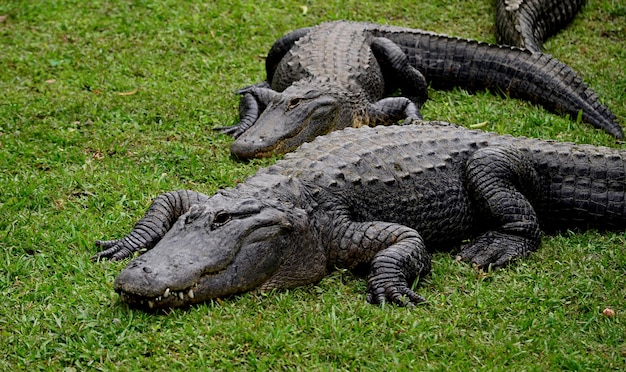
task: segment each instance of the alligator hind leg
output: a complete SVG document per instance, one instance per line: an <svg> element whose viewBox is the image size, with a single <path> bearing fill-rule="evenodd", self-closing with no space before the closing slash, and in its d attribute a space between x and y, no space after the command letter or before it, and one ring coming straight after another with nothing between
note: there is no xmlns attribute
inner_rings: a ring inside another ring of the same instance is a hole
<svg viewBox="0 0 626 372"><path fill-rule="evenodd" d="M420 71L411 65L407 56L397 44L387 38L377 37L371 43L370 47L381 68L385 82L386 89L390 93L395 89L400 88L402 94L406 96L420 108L428 98L428 85L425 78Z"/></svg>
<svg viewBox="0 0 626 372"><path fill-rule="evenodd" d="M157 196L146 213L143 218L138 221L131 232L121 239L104 241L100 240L96 241L96 245L104 249L90 258L93 260L105 259L116 260L120 260L129 257L135 252L145 249L148 250L154 247L158 242L167 232L180 216L187 212L193 204L198 204L208 200L208 196L194 191L186 190L177 191L164 193Z"/></svg>
<svg viewBox="0 0 626 372"><path fill-rule="evenodd" d="M389 94L399 87L404 97L387 97L369 105L367 114L369 126L393 124L403 119L423 119L419 108L428 98L427 84L423 75L410 64L407 56L398 45L386 38L378 37L371 42L371 49L381 68L385 85L385 89Z"/></svg>
<svg viewBox="0 0 626 372"><path fill-rule="evenodd" d="M412 119L424 119L420 111L414 103L414 102L405 97L387 97L368 105L367 112L368 123L370 126L394 124L401 120Z"/></svg>
<svg viewBox="0 0 626 372"><path fill-rule="evenodd" d="M295 30L285 35L276 41L268 53L266 60L266 75L268 84L271 84L278 65L284 57L299 39L306 35L312 28L303 28Z"/></svg>
<svg viewBox="0 0 626 372"><path fill-rule="evenodd" d="M553 34L570 22L587 0L524 0L520 1L498 0L496 4L496 37L498 44L512 45L527 49L531 51L540 53L543 41L549 36Z"/></svg>
<svg viewBox="0 0 626 372"><path fill-rule="evenodd" d="M502 267L512 260L527 255L539 247L541 234L534 209L527 196L537 195L539 184L538 177L531 163L520 151L506 148L484 148L475 152L466 163L465 176L469 192L479 211L480 217L485 219L479 223L491 227L462 248L457 259L470 262L482 269Z"/></svg>

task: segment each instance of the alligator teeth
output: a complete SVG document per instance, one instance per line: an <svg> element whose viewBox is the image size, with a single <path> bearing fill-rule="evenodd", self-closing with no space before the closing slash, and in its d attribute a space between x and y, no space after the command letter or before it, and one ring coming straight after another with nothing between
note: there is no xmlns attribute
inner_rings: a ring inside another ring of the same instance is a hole
<svg viewBox="0 0 626 372"><path fill-rule="evenodd" d="M155 299L156 302L160 302L162 299L162 297L160 296Z"/></svg>
<svg viewBox="0 0 626 372"><path fill-rule="evenodd" d="M184 300L184 296L183 292L178 292L178 296L180 300Z"/></svg>
<svg viewBox="0 0 626 372"><path fill-rule="evenodd" d="M163 298L168 298L170 294L170 289L168 288L167 287L163 294Z"/></svg>
<svg viewBox="0 0 626 372"><path fill-rule="evenodd" d="M154 306L154 302L149 300L148 303L149 308L152 309Z"/></svg>
<svg viewBox="0 0 626 372"><path fill-rule="evenodd" d="M192 289L190 289L188 293L188 295L192 300L194 297L194 293Z"/></svg>

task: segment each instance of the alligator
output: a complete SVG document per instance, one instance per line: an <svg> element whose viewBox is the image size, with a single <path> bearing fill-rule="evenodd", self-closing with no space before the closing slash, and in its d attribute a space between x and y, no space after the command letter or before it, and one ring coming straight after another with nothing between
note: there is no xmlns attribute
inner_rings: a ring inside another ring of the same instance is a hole
<svg viewBox="0 0 626 372"><path fill-rule="evenodd" d="M146 310L183 306L244 292L291 288L317 282L336 267L368 275L367 301L374 304L391 303L406 307L426 300L410 287L431 271L430 253L435 250L457 252L456 257L483 270L497 269L540 248L541 233L572 229L624 229L626 225L626 150L493 134L441 122L427 122L411 119L407 125L349 128L317 138L234 187L221 190L211 196L188 190L161 193L131 232L121 239L95 242L102 250L91 258L119 260L143 251L115 278L114 287L124 302Z"/></svg>
<svg viewBox="0 0 626 372"><path fill-rule="evenodd" d="M542 42L569 23L587 1L583 0L498 0L496 4L496 38L498 43L516 46L527 49L533 52L542 52Z"/></svg>
<svg viewBox="0 0 626 372"><path fill-rule="evenodd" d="M287 34L274 43L266 59L266 81L240 90L240 122L234 126L216 128L237 138L231 146L232 155L241 159L260 157L289 152L299 145L327 132L348 127L394 123L405 118L413 119L421 116L419 108L427 98L426 82L436 89L459 87L472 91L489 89L540 104L550 110L565 113L576 119L582 110L581 119L619 138L623 137L623 132L613 113L599 102L598 97L568 66L547 55L517 48L466 40L413 29L365 23L337 21L297 30ZM398 88L406 97L388 97Z"/></svg>

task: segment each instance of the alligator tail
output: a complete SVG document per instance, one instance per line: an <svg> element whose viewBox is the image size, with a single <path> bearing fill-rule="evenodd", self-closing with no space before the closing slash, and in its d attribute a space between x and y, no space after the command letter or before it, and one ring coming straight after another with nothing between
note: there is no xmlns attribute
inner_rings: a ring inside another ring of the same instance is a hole
<svg viewBox="0 0 626 372"><path fill-rule="evenodd" d="M487 89L497 92L501 91L513 97L539 104L551 111L567 114L576 119L582 110L582 120L619 138L623 138L623 132L614 114L605 106L600 103L597 94L585 84L569 66L548 55L514 47L502 46L430 33L400 33L386 36L401 46L410 59L410 63L418 69L435 89L446 89L458 87L473 91Z"/></svg>
<svg viewBox="0 0 626 372"><path fill-rule="evenodd" d="M587 145L577 145L573 147L555 142L552 150L547 150L545 141L540 148L532 147L528 152L543 175L549 178L549 182L545 183L544 189L547 193L541 201L537 201L538 212L544 228L551 230L560 230L576 228L586 229L591 228L603 230L622 230L626 225L626 211L624 202L626 198L626 166L623 151Z"/></svg>
<svg viewBox="0 0 626 372"><path fill-rule="evenodd" d="M191 205L200 203L207 200L208 196L194 191L186 190L180 190L161 194L157 196L143 218L137 222L132 231L124 237L116 240L96 241L96 245L104 249L104 250L91 257L92 260L107 259L114 260L120 260L130 256L135 252L145 249L148 250L154 247L158 242L169 230L179 217L188 211Z"/></svg>
<svg viewBox="0 0 626 372"><path fill-rule="evenodd" d="M547 38L569 23L587 0L498 0L496 4L496 36L498 44L512 45L527 49L534 52L541 52L542 43Z"/></svg>

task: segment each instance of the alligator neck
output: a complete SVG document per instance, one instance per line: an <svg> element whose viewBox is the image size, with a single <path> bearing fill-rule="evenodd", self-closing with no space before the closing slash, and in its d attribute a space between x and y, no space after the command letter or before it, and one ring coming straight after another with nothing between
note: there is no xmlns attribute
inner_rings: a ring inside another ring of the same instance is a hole
<svg viewBox="0 0 626 372"><path fill-rule="evenodd" d="M224 189L217 192L220 194L231 197L243 198L247 197L254 198L261 200L272 200L277 201L288 207L299 208L309 211L313 205L316 205L311 193L305 185L298 179L293 177L280 174L275 171L274 167L270 167L262 170L234 188Z"/></svg>

